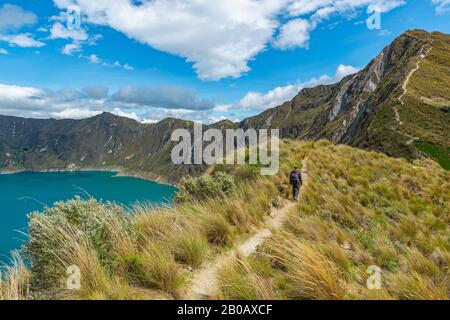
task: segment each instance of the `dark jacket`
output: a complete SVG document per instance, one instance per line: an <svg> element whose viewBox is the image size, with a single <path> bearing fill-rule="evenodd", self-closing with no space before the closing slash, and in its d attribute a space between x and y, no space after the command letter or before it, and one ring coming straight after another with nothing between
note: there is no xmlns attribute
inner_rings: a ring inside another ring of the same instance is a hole
<svg viewBox="0 0 450 320"><path fill-rule="evenodd" d="M295 170L291 173L290 178L290 184L294 187L300 187L302 184L302 177L300 171L296 170Z"/></svg>

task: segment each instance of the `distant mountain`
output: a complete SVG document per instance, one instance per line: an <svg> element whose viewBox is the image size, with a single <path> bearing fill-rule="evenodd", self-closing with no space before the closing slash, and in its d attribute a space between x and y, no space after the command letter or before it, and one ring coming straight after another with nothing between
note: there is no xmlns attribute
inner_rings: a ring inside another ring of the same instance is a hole
<svg viewBox="0 0 450 320"><path fill-rule="evenodd" d="M433 158L449 170L450 137L450 35L415 30L404 33L387 47L365 68L356 74L348 76L335 84L304 89L290 101L239 123L224 121L210 126L217 128L279 128L284 138L316 140L326 138L336 143L343 143L362 148L380 151L395 157L403 157L412 160L425 155ZM174 166L169 158L173 144L170 140L171 132L178 128L193 128L193 122L169 118L155 124L142 124L130 119L105 113L92 118L80 120L42 120L0 116L0 170L40 170L94 168L117 169L175 183L185 174L196 174L205 170L204 166Z"/></svg>
<svg viewBox="0 0 450 320"><path fill-rule="evenodd" d="M0 167L4 170L60 170L85 168L108 169L120 169L131 174L135 173L155 179L161 178L163 181L176 182L185 174L195 174L201 172L204 168L199 167L173 166L169 155L173 145L170 139L172 131L179 128L193 128L192 122L169 118L155 124L142 124L136 121L106 113L91 118L80 120L56 120L52 119L44 120L28 119L5 116L0 116Z"/></svg>
<svg viewBox="0 0 450 320"><path fill-rule="evenodd" d="M418 158L423 154L433 157L449 170L450 126L450 35L415 30L406 32L388 46L365 68L356 74L348 76L335 84L304 89L290 101L254 117L245 120L239 125L244 128L281 128L282 136L297 139L315 139L326 138L336 143L342 143L368 149L374 149L396 157L404 157L411 160Z"/></svg>

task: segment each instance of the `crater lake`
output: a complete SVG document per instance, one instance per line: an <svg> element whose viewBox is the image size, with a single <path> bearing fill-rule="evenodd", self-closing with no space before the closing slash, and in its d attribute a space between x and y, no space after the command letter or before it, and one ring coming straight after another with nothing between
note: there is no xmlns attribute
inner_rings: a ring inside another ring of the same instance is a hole
<svg viewBox="0 0 450 320"><path fill-rule="evenodd" d="M92 197L99 200L114 202L129 207L138 202L143 203L151 203L157 205L170 204L177 189L172 186L137 178L118 176L116 172L94 171L81 171L77 172L23 172L11 174L0 174L0 262L8 262L10 258L10 251L20 248L27 239L26 235L28 222L27 216L30 212L43 210L45 206L52 206L55 202L69 200L78 196L84 199Z"/></svg>

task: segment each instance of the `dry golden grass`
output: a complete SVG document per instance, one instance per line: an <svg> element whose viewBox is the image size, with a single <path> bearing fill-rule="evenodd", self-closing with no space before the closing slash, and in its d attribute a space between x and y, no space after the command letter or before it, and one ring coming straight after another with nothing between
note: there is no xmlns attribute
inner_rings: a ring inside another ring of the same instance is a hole
<svg viewBox="0 0 450 320"><path fill-rule="evenodd" d="M327 300L338 300L344 298L345 292L340 280L342 274L338 268L318 247L314 247L311 243L299 240L288 234L280 233L269 241L267 245L267 257L278 269L285 273L286 286L285 293L286 297L290 299Z"/></svg>
<svg viewBox="0 0 450 320"><path fill-rule="evenodd" d="M126 220L122 211L93 203L76 203L74 208L88 207L90 221L102 230L82 229L79 225L59 224L45 216L36 220L40 230L34 244L46 253L54 278L32 280L28 292L29 272L21 262L8 270L8 277L0 285L0 299L25 299L31 296L39 298L96 299L177 298L189 283L189 274L204 263L229 249L249 233L259 228L280 196L289 196L288 173L294 165L301 166L303 158L308 157L309 182L283 229L265 242L262 251L251 257L233 260L221 271L219 282L225 299L448 299L450 252L450 174L431 161L417 161L413 164L374 152L368 152L344 146L336 146L326 141L314 142L282 141L280 174L273 177L248 179L250 171L241 169L235 173L239 175L236 197L189 202L171 207L157 208L141 204L133 209ZM66 268L76 264L81 270L82 289L76 292L65 290ZM382 290L370 290L366 289L367 269L371 264L382 268Z"/></svg>
<svg viewBox="0 0 450 320"><path fill-rule="evenodd" d="M254 260L244 259L240 257L234 257L223 267L221 269L219 273L219 282L223 298L227 299L248 300L270 300L279 299L274 282L264 271L266 269L271 269L263 262Z"/></svg>
<svg viewBox="0 0 450 320"><path fill-rule="evenodd" d="M11 266L6 267L0 270L0 300L26 300L30 298L30 274L18 252L12 252L12 262Z"/></svg>
<svg viewBox="0 0 450 320"><path fill-rule="evenodd" d="M262 262L270 259L272 271L268 272L282 298L305 299L448 299L450 285L449 276L450 238L450 174L430 160L417 161L413 164L377 153L364 151L345 146L337 146L325 141L300 143L293 141L283 141L281 173L272 179L282 193L290 189L282 183L293 165L300 163L303 158L307 156L310 180L297 207L286 223L284 230L266 242L265 247L269 250L268 257L254 256ZM366 288L367 268L372 265L378 265L382 271L382 290L370 290ZM234 278L230 277L227 286L232 287Z"/></svg>

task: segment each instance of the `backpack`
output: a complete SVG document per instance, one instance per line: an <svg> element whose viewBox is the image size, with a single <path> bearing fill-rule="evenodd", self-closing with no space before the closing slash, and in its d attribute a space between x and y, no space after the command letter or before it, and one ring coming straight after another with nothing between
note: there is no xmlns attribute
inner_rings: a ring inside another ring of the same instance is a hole
<svg viewBox="0 0 450 320"><path fill-rule="evenodd" d="M293 171L291 174L290 179L291 186L292 185L296 185L296 184L300 183L300 173L298 172Z"/></svg>

